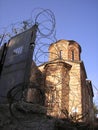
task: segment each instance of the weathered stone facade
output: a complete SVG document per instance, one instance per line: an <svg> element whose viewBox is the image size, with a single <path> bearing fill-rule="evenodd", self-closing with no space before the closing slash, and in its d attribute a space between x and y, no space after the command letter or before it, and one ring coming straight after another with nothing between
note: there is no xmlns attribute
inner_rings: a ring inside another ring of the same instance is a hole
<svg viewBox="0 0 98 130"><path fill-rule="evenodd" d="M62 113L61 115L61 110L66 109L68 109L69 105L69 101L68 103L69 97L69 85L68 87L69 81L69 71L71 67L71 66L65 63L60 61L56 61L56 62L46 64L44 69L45 69L46 76L45 79L45 90L46 100L45 104L48 108L47 112L52 116L61 117Z"/></svg>
<svg viewBox="0 0 98 130"><path fill-rule="evenodd" d="M85 79L87 78L87 77L85 69L83 62L81 59L80 55L81 53L81 49L80 45L76 42L72 40L60 40L55 43L51 44L49 48L49 62L41 66L39 66L40 71L41 70L45 77L44 82L45 94L46 98L45 100L45 104L47 108L47 114L53 116L61 118L67 117L68 118L72 117L75 120L83 121L87 121L89 116L89 121L93 121L93 93L91 81Z"/></svg>

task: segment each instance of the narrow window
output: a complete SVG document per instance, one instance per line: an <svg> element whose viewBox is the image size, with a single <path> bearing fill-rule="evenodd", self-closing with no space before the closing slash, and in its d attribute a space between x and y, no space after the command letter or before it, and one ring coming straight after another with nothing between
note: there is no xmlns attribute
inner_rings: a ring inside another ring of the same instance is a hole
<svg viewBox="0 0 98 130"><path fill-rule="evenodd" d="M60 53L59 58L62 59L62 50L60 50Z"/></svg>
<svg viewBox="0 0 98 130"><path fill-rule="evenodd" d="M72 50L72 61L74 61L74 50Z"/></svg>

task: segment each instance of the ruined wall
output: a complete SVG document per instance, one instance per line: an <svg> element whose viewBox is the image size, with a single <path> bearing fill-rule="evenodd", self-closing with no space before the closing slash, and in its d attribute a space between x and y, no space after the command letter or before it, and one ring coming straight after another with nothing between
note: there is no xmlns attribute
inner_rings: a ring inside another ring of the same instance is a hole
<svg viewBox="0 0 98 130"><path fill-rule="evenodd" d="M13 108L12 109L13 114L12 116L9 110L9 106L7 104L3 105L0 104L0 130L56 130L55 125L56 120L51 118L50 120L45 114L46 113L46 109L43 107L37 104L37 105L29 103L23 102L20 101L20 102L13 104Z"/></svg>
<svg viewBox="0 0 98 130"><path fill-rule="evenodd" d="M31 73L30 80L30 84L29 84L24 96L26 101L29 102L34 103L32 104L37 104L44 105L45 99L45 94L44 90L45 92L44 87L44 78L42 73L39 69L34 62L33 60L32 62Z"/></svg>
<svg viewBox="0 0 98 130"><path fill-rule="evenodd" d="M26 130L87 130L89 128L88 125L84 124L78 124L80 123L75 124L74 122L70 122L69 120L64 120L47 116L46 114L45 116L46 110L43 106L42 108L42 106L29 103L23 102L24 101L17 103L13 104L13 114L12 116L9 110L9 106L6 104L1 105L0 103L0 130L23 130L21 129Z"/></svg>

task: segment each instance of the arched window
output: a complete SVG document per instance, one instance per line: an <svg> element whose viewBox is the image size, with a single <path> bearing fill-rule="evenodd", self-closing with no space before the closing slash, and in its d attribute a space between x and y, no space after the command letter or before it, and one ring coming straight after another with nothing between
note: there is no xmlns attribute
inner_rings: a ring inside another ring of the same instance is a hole
<svg viewBox="0 0 98 130"><path fill-rule="evenodd" d="M71 53L72 61L74 61L74 50L72 50Z"/></svg>
<svg viewBox="0 0 98 130"><path fill-rule="evenodd" d="M70 45L69 43L68 50L68 59L72 61L79 61L80 59L81 48L80 47L77 43L71 43Z"/></svg>

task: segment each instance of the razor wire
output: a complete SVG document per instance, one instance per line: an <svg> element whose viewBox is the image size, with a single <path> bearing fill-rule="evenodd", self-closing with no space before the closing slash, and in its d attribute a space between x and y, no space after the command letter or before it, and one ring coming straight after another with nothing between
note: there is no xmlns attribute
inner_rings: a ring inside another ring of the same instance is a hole
<svg viewBox="0 0 98 130"><path fill-rule="evenodd" d="M37 8L32 11L31 18L23 21L21 22L17 22L13 24L13 23L7 27L1 28L0 29L0 46L4 45L3 44L8 42L8 39L9 41L11 37L18 35L18 34L23 32L30 28L35 24L39 25L38 26L37 33L36 37L35 46L33 57L33 59L37 65L39 65L43 63L47 62L48 56L49 54L48 49L51 43L57 42L56 41L56 32L55 25L56 27L55 17L52 11L48 9L43 9L39 8L39 9Z"/></svg>
<svg viewBox="0 0 98 130"><path fill-rule="evenodd" d="M51 43L55 43L57 41L56 36L56 31L55 27L56 27L55 17L52 11L48 9L44 9L46 10L39 8L41 9L35 9L32 11L31 18L27 20L21 21L23 22L18 22L9 26L5 28L0 29L1 32L0 37L0 46L1 46L6 42L12 37L16 35L25 31L30 28L35 24L39 25L38 26L38 28L36 38L34 51L33 56L32 58L34 62L35 62L37 66L44 64L48 62L50 62L52 63L54 59L51 61L49 61L49 57L51 54L55 56L53 57L58 57L59 60L60 56L59 51L60 51L58 46L56 46L56 52L49 52L49 48L51 44ZM21 95L18 100L19 101L23 95L22 96L24 90L22 89L24 88L23 84L19 84L19 85L13 87L8 93L7 97L9 101L10 113L11 111L12 115L16 117L16 118L21 120L21 118L19 117L17 117L16 113L13 113L13 109L12 106L17 100L18 93L20 95ZM62 84L62 79L61 81L60 77L55 74L52 74L51 76L55 82L56 79L56 81L55 83L51 82L51 83L46 83L46 88L45 90L46 94L50 93L54 93L55 90L56 92L57 86L58 86ZM76 98L69 101L72 102L70 109L70 111L72 111L72 108L76 99L78 98L78 95L73 91L69 88L70 93ZM65 116L68 118L71 118L72 121L74 117L71 112L71 114L70 113L68 109L66 107L65 112L66 110ZM77 121L85 116L86 118L87 114L88 113L83 113L83 115L79 115L78 119L74 120ZM58 102L56 98L52 101L55 103L57 103ZM77 75L75 74L73 74L75 78L79 80ZM61 110L59 111L64 113L64 110L63 110L60 108L57 109ZM50 88L50 85L52 84L53 88ZM69 92L68 94L67 92L65 96L68 96ZM66 87L65 85L65 90L68 91ZM62 56L62 61L64 61L63 57ZM50 103L49 106L51 104L49 99L48 103L49 102ZM58 66L54 69L58 69ZM77 104L77 106L81 104ZM63 44L62 47L64 48ZM69 116L69 115L72 115L70 117ZM66 103L64 102L63 102L64 104ZM25 88L27 89L26 86ZM61 64L57 64L59 65ZM22 124L24 124L23 122ZM63 77L64 79L64 76Z"/></svg>

